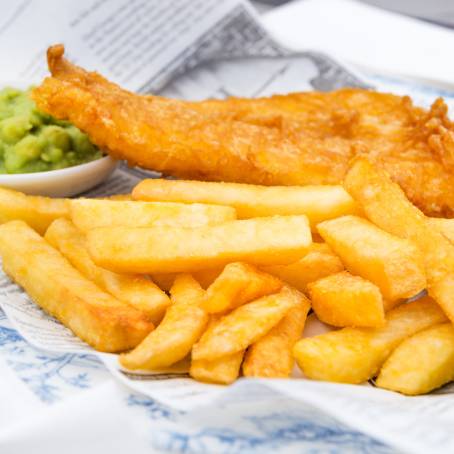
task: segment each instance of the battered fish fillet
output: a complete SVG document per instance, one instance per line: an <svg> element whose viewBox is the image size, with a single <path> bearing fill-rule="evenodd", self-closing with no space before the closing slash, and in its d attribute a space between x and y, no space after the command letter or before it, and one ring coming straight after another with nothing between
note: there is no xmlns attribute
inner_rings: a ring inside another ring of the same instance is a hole
<svg viewBox="0 0 454 454"><path fill-rule="evenodd" d="M431 216L454 217L454 125L448 119L446 106L442 99L436 100L429 111L415 107L409 98L359 89L344 89L328 93L312 92L253 99L236 98L190 102L153 96L142 96L124 90L95 73L78 68L63 58L64 48L60 45L48 49L48 62L52 77L47 78L32 94L39 108L61 119L67 119L87 133L93 142L116 158L126 159L129 163L179 177L217 181L228 181L272 185L336 184L342 181L351 159L358 154L366 154L373 163L385 169L404 190L414 204Z"/></svg>

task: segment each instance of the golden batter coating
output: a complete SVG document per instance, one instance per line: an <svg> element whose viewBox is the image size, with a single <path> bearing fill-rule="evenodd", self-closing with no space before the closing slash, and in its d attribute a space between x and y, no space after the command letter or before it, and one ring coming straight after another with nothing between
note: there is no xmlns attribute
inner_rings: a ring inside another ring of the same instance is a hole
<svg viewBox="0 0 454 454"><path fill-rule="evenodd" d="M48 49L48 62L52 77L46 78L33 94L39 108L61 119L68 119L87 134L93 142L116 158L125 159L130 163L178 177L217 181L228 181L272 185L334 184L342 181L351 159L358 154L366 154L371 161L386 171L403 188L410 200L428 215L454 217L454 125L448 120L446 104L440 98L427 110L413 106L410 98L360 89L344 89L328 93L308 92L254 99L236 98L190 102L153 96L142 96L124 90L95 73L78 68L63 58L64 48L59 45Z"/></svg>

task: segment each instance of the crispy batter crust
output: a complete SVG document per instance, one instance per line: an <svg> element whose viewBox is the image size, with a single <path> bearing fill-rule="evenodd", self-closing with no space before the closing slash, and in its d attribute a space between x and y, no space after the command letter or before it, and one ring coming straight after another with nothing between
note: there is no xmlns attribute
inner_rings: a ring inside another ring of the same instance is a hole
<svg viewBox="0 0 454 454"><path fill-rule="evenodd" d="M439 98L428 111L413 106L410 98L359 89L344 89L329 93L311 92L257 99L231 98L223 101L209 100L196 103L151 96L140 96L122 89L96 73L88 72L73 65L63 58L64 48L59 45L48 49L48 62L52 77L46 78L33 94L39 108L59 118L68 119L89 135L91 140L117 158L125 159L130 163L178 177L275 185L332 184L342 182L351 158L359 154L367 154L370 160L386 170L402 187L411 201L429 215L454 217L454 127L447 117L447 105Z"/></svg>

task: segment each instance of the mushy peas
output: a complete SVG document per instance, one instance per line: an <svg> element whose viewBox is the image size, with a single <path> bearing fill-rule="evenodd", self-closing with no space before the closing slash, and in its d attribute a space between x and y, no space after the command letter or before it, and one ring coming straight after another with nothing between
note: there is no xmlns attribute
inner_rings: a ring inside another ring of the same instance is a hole
<svg viewBox="0 0 454 454"><path fill-rule="evenodd" d="M74 126L67 122L58 120L38 110L29 95L29 91L23 91L12 88L0 89L0 173L12 174L38 172L65 168L95 160L102 157L102 152L90 142L87 136Z"/></svg>

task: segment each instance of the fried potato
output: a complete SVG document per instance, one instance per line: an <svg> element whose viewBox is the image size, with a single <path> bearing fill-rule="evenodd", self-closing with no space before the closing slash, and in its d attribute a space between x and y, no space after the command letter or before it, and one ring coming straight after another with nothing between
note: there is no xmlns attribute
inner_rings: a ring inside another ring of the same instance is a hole
<svg viewBox="0 0 454 454"><path fill-rule="evenodd" d="M31 299L43 309L58 319L79 337L99 351L118 352L134 347L153 329L153 325L146 315L105 293L81 274L54 248L23 221L12 221L0 226L0 252L5 273L26 290Z"/></svg>
<svg viewBox="0 0 454 454"><path fill-rule="evenodd" d="M245 351L242 351L223 357L218 358L214 360L192 360L189 372L191 377L199 381L210 383L223 384L231 384L238 378Z"/></svg>
<svg viewBox="0 0 454 454"><path fill-rule="evenodd" d="M338 327L370 327L374 328L384 326L385 322L384 308L382 296L378 287L372 283L358 276L354 276L345 271L318 280L308 285L309 294L312 302L312 307L318 318L324 323Z"/></svg>
<svg viewBox="0 0 454 454"><path fill-rule="evenodd" d="M454 321L454 245L437 229L431 226L424 214L409 202L404 193L398 185L392 182L388 175L382 171L374 168L366 159L357 159L347 174L344 184L346 188L359 203L363 209L366 216L383 229L397 236L411 240L422 252L428 284L428 292L441 306L451 320Z"/></svg>
<svg viewBox="0 0 454 454"><path fill-rule="evenodd" d="M69 220L62 218L52 222L45 235L45 239L54 247L80 272L88 279L92 281L98 286L118 299L147 314L155 324L161 320L166 308L170 305L170 301L166 294L159 289L151 280L141 275L119 274L104 269L95 265L88 253L85 236Z"/></svg>
<svg viewBox="0 0 454 454"><path fill-rule="evenodd" d="M429 225L427 219L419 209L412 205L398 185L392 182L388 175L381 170L375 168L364 158L355 161L346 176L344 184L346 188L358 202L364 211L365 215L375 224L385 231L402 238L407 238L417 245L423 254L429 287L447 274L454 273L454 245L438 230Z"/></svg>
<svg viewBox="0 0 454 454"><path fill-rule="evenodd" d="M209 316L205 311L198 306L198 299L202 296L204 291L194 279L187 275L177 276L171 291L172 304L167 310L163 319L156 329L145 338L133 351L120 355L120 364L127 369L138 369L151 370L164 368L176 363L188 355L192 347L202 334L208 322Z"/></svg>
<svg viewBox="0 0 454 454"><path fill-rule="evenodd" d="M214 205L168 203L102 200L89 199L76 199L70 201L70 211L71 219L78 228L85 232L93 228L122 226L127 227L170 226L195 227L218 224L236 219L236 213L234 208Z"/></svg>
<svg viewBox="0 0 454 454"><path fill-rule="evenodd" d="M293 290L285 287L278 293L263 297L239 307L228 314L220 318L213 328L204 334L198 343L193 348L191 357L195 360L213 360L242 351L255 342L277 324L288 312L292 308L298 305L300 300Z"/></svg>
<svg viewBox="0 0 454 454"><path fill-rule="evenodd" d="M443 309L452 322L454 321L454 273L446 275L442 278L434 283L431 284L428 290L428 292Z"/></svg>
<svg viewBox="0 0 454 454"><path fill-rule="evenodd" d="M129 227L108 227L95 229L88 231L88 242L90 254L98 265L117 272L142 273L186 272L219 267L234 261L244 261L254 264L291 263L301 257L311 243L311 235L306 216L277 217L232 221L219 225L194 228L168 227L133 228Z"/></svg>
<svg viewBox="0 0 454 454"><path fill-rule="evenodd" d="M43 235L48 226L56 219L62 217L69 217L69 208L67 203L68 199L56 199L40 196L29 196L17 191L9 189L0 188L0 224L13 220L21 220L25 222L39 233Z"/></svg>
<svg viewBox="0 0 454 454"><path fill-rule="evenodd" d="M407 240L394 236L379 228L365 219L353 216L346 216L325 222L318 225L318 231L328 244L341 259L348 271L370 281L379 287L385 299L393 301L414 296L426 287L426 281L423 262L421 254L417 247Z"/></svg>
<svg viewBox="0 0 454 454"><path fill-rule="evenodd" d="M307 253L298 261L288 265L279 265L261 266L260 268L270 274L274 275L302 292L306 292L308 284L326 276L342 271L344 267L338 256L331 250L327 244L323 243L312 243L309 247Z"/></svg>
<svg viewBox="0 0 454 454"><path fill-rule="evenodd" d="M234 382L238 378L242 361L243 362L244 350L233 354L213 360L191 360L191 363L189 373L191 377L197 380L210 383L225 384L229 384ZM219 316L215 315L210 317L210 320L206 332L211 332L219 320Z"/></svg>
<svg viewBox="0 0 454 454"><path fill-rule="evenodd" d="M357 212L355 204L350 195L340 186L264 186L234 183L219 183L196 181L154 179L142 180L134 189L132 195L134 199L139 200L161 201L191 203L203 203L225 205L234 207L240 219L278 215L306 215L312 227L321 221Z"/></svg>
<svg viewBox="0 0 454 454"><path fill-rule="evenodd" d="M387 313L386 325L382 328L373 329L369 328L347 328L300 340L294 347L294 355L299 366L307 377L312 379L357 384L368 380L376 374L393 349L409 336L437 324L443 323L447 321L446 317L438 305L430 297L425 297L410 303L403 304Z"/></svg>
<svg viewBox="0 0 454 454"><path fill-rule="evenodd" d="M454 243L454 219L438 218L427 218L427 222L429 223L429 226L434 227L440 231L451 243Z"/></svg>
<svg viewBox="0 0 454 454"><path fill-rule="evenodd" d="M175 278L170 290L171 298L173 304L195 304L200 306L200 300L204 297L205 293L198 282L194 278L191 274L178 274Z"/></svg>
<svg viewBox="0 0 454 454"><path fill-rule="evenodd" d="M263 272L251 265L240 262L235 262L227 265L217 279L209 286L201 303L201 307L211 314L219 313L223 313L260 297L277 292L282 289L283 283L279 279L269 274Z"/></svg>
<svg viewBox="0 0 454 454"><path fill-rule="evenodd" d="M276 378L289 378L294 365L293 348L296 342L301 338L309 309L310 309L310 302L304 295L296 290L292 289L292 291L299 300L298 304L290 310L280 322L266 334L253 344L249 348L246 353L242 368L244 376L251 377Z"/></svg>
<svg viewBox="0 0 454 454"><path fill-rule="evenodd" d="M449 382L454 380L454 326L450 323L445 323L420 332L407 339L396 348L384 364L375 382L378 387L400 392L409 395L425 394Z"/></svg>

